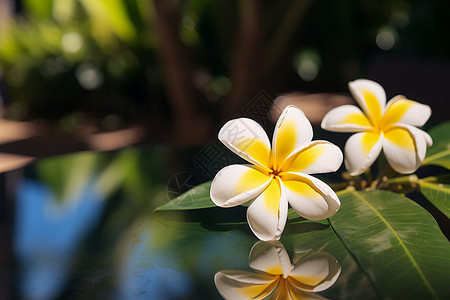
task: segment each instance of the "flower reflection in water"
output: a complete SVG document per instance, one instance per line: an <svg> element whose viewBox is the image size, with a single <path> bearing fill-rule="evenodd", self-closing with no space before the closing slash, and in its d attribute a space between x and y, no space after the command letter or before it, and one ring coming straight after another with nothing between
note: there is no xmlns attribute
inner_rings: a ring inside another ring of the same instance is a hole
<svg viewBox="0 0 450 300"><path fill-rule="evenodd" d="M341 271L340 265L332 255L324 252L318 252L310 255L306 255L293 265L283 245L278 241L260 241L255 244L250 252L249 259L249 265L255 272L242 271L238 270L226 270L217 272L214 279L217 288L220 294L226 299L264 299L270 295L270 299L325 299L314 293L324 291L333 285L336 281Z"/></svg>

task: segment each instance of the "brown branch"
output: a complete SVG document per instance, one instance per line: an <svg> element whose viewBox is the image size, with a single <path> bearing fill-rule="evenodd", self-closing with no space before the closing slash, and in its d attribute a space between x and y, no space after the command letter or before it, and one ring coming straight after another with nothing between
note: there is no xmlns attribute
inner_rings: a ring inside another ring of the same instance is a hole
<svg viewBox="0 0 450 300"><path fill-rule="evenodd" d="M14 192L20 179L20 171L12 171L10 172L0 174L0 254L0 269L2 272L0 275L0 281L2 285L0 288L0 299L4 299L7 300L16 298L14 286L16 273L15 266L13 244L15 224L15 213L16 204Z"/></svg>
<svg viewBox="0 0 450 300"><path fill-rule="evenodd" d="M239 7L239 31L236 38L235 45L230 64L230 75L233 86L227 104L224 117L227 119L236 115L246 102L250 101L256 92L259 72L258 68L260 60L260 55L262 47L262 24L261 5L260 0L244 0L238 1Z"/></svg>
<svg viewBox="0 0 450 300"><path fill-rule="evenodd" d="M199 100L199 95L193 82L193 68L189 58L187 49L180 39L179 33L177 13L172 1L162 0L153 0L156 17L156 31L158 35L159 54L164 71L164 75L166 90L173 113L174 121L175 139L180 142L202 140L207 133L208 129L206 116L201 116Z"/></svg>
<svg viewBox="0 0 450 300"><path fill-rule="evenodd" d="M290 5L281 21L273 38L269 45L265 54L264 63L265 61L264 70L269 73L270 71L283 55L295 31L307 12L313 1L314 0L303 0L301 1L293 0Z"/></svg>
<svg viewBox="0 0 450 300"><path fill-rule="evenodd" d="M231 63L231 80L233 84L233 88L228 100L225 118L229 118L239 113L242 108L252 99L260 89L265 89L261 85L270 75L277 64L286 52L287 47L298 26L303 19L313 0L304 0L302 1L292 0L280 21L274 34L271 38L269 42L263 40L264 27L261 9L261 0L245 0L240 2L240 26Z"/></svg>

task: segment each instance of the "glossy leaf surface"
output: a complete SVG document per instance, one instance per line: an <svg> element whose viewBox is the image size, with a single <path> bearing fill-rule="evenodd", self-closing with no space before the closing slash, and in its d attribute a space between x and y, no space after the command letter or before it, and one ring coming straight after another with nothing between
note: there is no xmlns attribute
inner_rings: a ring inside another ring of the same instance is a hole
<svg viewBox="0 0 450 300"><path fill-rule="evenodd" d="M312 253L323 252L331 254L335 257L342 269L340 276L334 285L320 295L328 299L379 299L377 292L369 277L338 237L333 229L330 225L328 220L316 221L311 221L303 219L299 221L295 220L288 223L280 241L285 245L289 252L293 252L293 263Z"/></svg>
<svg viewBox="0 0 450 300"><path fill-rule="evenodd" d="M197 186L191 189L177 197L173 199L167 203L155 209L155 212L159 211L168 210L185 210L206 208L215 207L216 205L211 201L209 190L210 192L211 181L208 181Z"/></svg>
<svg viewBox="0 0 450 300"><path fill-rule="evenodd" d="M449 294L448 279L450 275L450 245L433 218L427 211L409 199L394 193L379 190L367 192L345 191L339 194L342 204L340 211L331 218L331 223L337 234L347 248L354 256L371 279L382 298L389 299L445 299Z"/></svg>
<svg viewBox="0 0 450 300"><path fill-rule="evenodd" d="M216 207L216 206L212 201L210 197L210 191L211 181L201 184L189 190L165 204L156 208L155 212L161 211L182 210L189 210ZM291 207L288 213L288 219L296 219L301 218ZM250 201L249 201L241 205L245 207L249 207Z"/></svg>
<svg viewBox="0 0 450 300"><path fill-rule="evenodd" d="M450 170L450 121L446 122L438 125L431 129L429 133L433 140L433 146L427 151L427 155L423 163L425 165L436 165L444 167Z"/></svg>
<svg viewBox="0 0 450 300"><path fill-rule="evenodd" d="M443 213L450 219L450 184L448 184L429 182L424 180L420 180L419 183L421 191L427 199Z"/></svg>

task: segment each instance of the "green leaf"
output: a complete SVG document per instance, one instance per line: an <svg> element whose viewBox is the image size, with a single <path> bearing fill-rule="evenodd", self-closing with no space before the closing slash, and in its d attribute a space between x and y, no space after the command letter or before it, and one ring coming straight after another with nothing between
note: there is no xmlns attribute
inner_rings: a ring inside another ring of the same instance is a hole
<svg viewBox="0 0 450 300"><path fill-rule="evenodd" d="M313 221L303 219L299 222L292 223L288 223L282 236L281 241L288 251L293 253L293 262L305 255L313 253L322 252L330 254L336 258L341 268L341 273L335 284L319 294L327 299L363 299L367 300L374 299L379 299L376 291L369 277L360 266L358 262L343 244L329 224L329 220Z"/></svg>
<svg viewBox="0 0 450 300"><path fill-rule="evenodd" d="M450 184L437 183L431 182L424 180L419 180L419 184L422 192L427 199L437 208L449 218L450 218Z"/></svg>
<svg viewBox="0 0 450 300"><path fill-rule="evenodd" d="M423 165L436 165L450 169L450 121L447 121L432 128L429 133L433 140L433 146L428 149L426 157L424 161L423 160Z"/></svg>
<svg viewBox="0 0 450 300"><path fill-rule="evenodd" d="M450 292L448 281L450 274L450 244L440 230L432 216L419 205L407 198L391 192L377 190L368 192L346 191L338 194L342 203L341 209L330 220L335 231L346 247L354 256L371 279L382 298L399 299L446 299Z"/></svg>
<svg viewBox="0 0 450 300"><path fill-rule="evenodd" d="M211 201L210 194L211 181L208 181L197 186L184 193L165 204L159 207L154 210L155 212L159 211L176 210L187 210L207 208L213 207L217 206Z"/></svg>
<svg viewBox="0 0 450 300"><path fill-rule="evenodd" d="M248 264L249 252L253 244L258 241L254 235L248 232L246 233L236 227L228 231L215 231L206 229L196 222L174 222L163 218L159 218L157 214L148 228L152 228L152 231L144 231L144 234L150 234L150 239L140 235L139 240L153 240L149 245L147 250L140 252L146 255L150 254L154 257L156 251L164 253L164 257L171 255L167 265L177 269L181 266L190 272L199 272L199 265L203 266L199 276L203 276L210 269L214 270L204 286L211 284L215 272L226 269L245 270L251 271ZM307 220L288 224L282 237L281 241L290 255L291 260L294 264L303 257L315 253L327 253L335 257L342 270L338 279L329 289L320 292L320 296L330 299L362 299L367 300L378 299L377 294L369 278L359 266L357 262L337 237L327 220L315 222Z"/></svg>
<svg viewBox="0 0 450 300"><path fill-rule="evenodd" d="M103 29L112 31L121 38L126 41L133 41L137 35L136 29L127 12L125 2L120 0L99 0L95 1L85 0L80 1L84 7L92 22L93 22L99 27Z"/></svg>
<svg viewBox="0 0 450 300"><path fill-rule="evenodd" d="M162 211L185 210L190 210L217 207L212 201L210 197L210 193L211 181L201 184L191 189L179 196L173 199L167 203L163 205L156 208L154 212ZM288 219L291 220L301 218L291 207L288 212ZM247 207L250 205L250 200L240 205ZM228 224L237 224L234 221L229 223L225 222L221 225Z"/></svg>

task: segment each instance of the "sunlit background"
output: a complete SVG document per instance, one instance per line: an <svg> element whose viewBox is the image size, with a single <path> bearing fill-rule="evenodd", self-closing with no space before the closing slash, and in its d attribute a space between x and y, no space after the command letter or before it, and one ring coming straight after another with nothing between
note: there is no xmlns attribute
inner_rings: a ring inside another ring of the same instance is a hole
<svg viewBox="0 0 450 300"><path fill-rule="evenodd" d="M2 0L0 24L0 62L2 74L2 93L6 107L4 117L15 120L44 119L59 130L72 133L88 125L104 131L116 130L135 124L145 127L146 137L153 141L203 142L212 137L220 123L232 116L239 115L262 89L274 99L281 94L292 92L312 93L317 92L347 93L347 82L362 77L378 81L387 89L388 97L401 92L418 101L433 104L447 102L445 90L449 79L450 38L448 32L449 5L447 1L391 1L375 0L353 1L222 1L218 0L168 1L134 0L24 0L20 1ZM435 109L437 118L446 116Z"/></svg>
<svg viewBox="0 0 450 300"><path fill-rule="evenodd" d="M176 227L161 230L151 211L187 188L212 178L213 173L232 160L215 141L217 131L226 120L238 116L252 117L270 129L278 111L292 102L303 109L321 137L322 133L317 126L324 114L333 106L352 102L347 89L347 82L361 77L375 80L385 87L388 97L400 94L431 106L433 113L427 127L448 119L450 75L450 2L445 0L362 0L301 1L223 0L0 0L0 173L0 253L1 299L209 299L219 297L214 288L198 289L221 267L245 268L252 241L242 232L232 232L233 244L226 244L213 233L200 231L194 235L195 245L188 243L192 236L180 237ZM225 259L227 250L234 247L242 256ZM178 252L186 244L186 254Z"/></svg>

